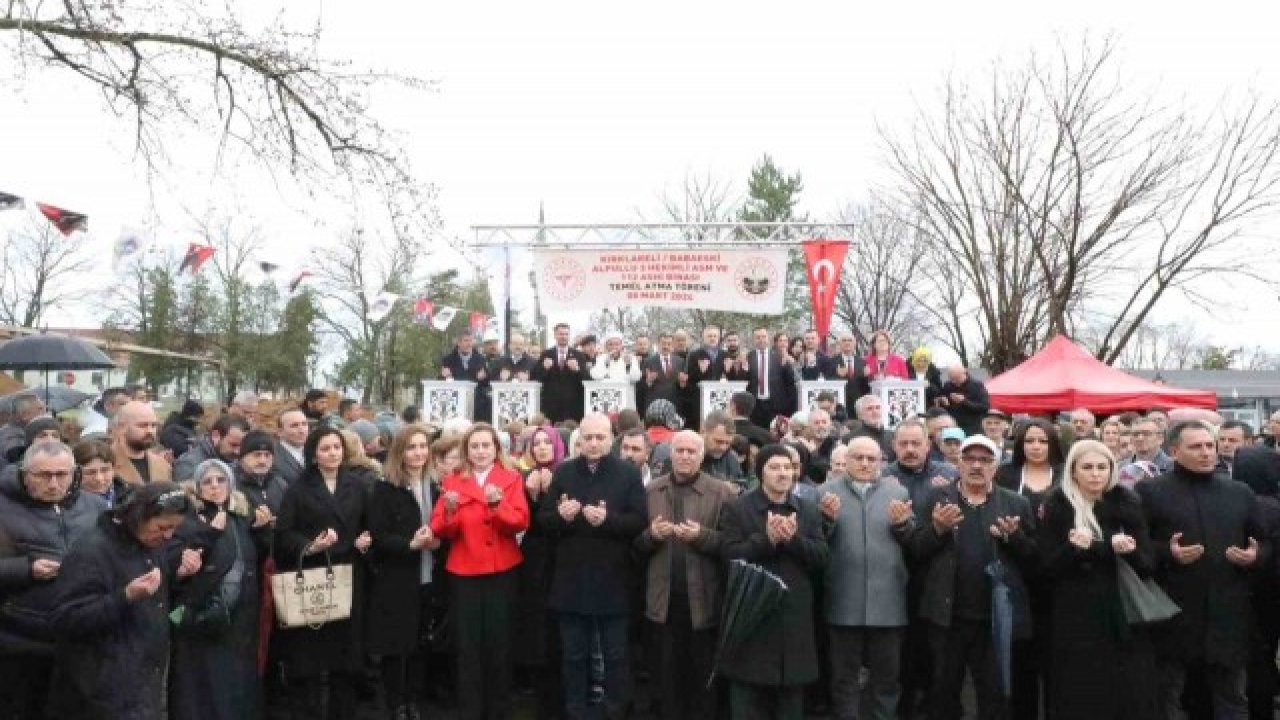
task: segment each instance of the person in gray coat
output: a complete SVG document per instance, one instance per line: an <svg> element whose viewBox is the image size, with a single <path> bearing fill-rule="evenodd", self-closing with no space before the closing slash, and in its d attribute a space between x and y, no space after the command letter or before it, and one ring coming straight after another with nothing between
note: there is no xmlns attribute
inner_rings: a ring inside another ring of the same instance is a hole
<svg viewBox="0 0 1280 720"><path fill-rule="evenodd" d="M898 685L903 629L908 623L907 598L908 569L902 546L908 541L914 518L907 489L890 478L880 483L881 448L873 437L854 437L846 450L847 476L829 479L818 491L831 558L826 579L824 612L830 639L832 711L837 720L858 719L860 707L867 710L866 717L881 720L894 718L898 702ZM870 672L864 693L860 688L860 674L864 664Z"/></svg>
<svg viewBox="0 0 1280 720"><path fill-rule="evenodd" d="M245 436L250 430L250 426L244 418L234 415L224 414L217 419L206 437L199 440L189 450L176 460L173 466L173 477L175 481L193 481L195 468L208 459L216 459L234 467L240 455L240 446Z"/></svg>

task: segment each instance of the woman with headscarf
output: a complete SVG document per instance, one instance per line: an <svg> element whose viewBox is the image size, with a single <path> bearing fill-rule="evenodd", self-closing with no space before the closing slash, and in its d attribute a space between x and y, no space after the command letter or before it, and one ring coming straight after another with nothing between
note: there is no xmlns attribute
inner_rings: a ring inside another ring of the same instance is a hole
<svg viewBox="0 0 1280 720"><path fill-rule="evenodd" d="M170 595L174 584L200 570L199 554L170 541L190 510L187 493L173 482L157 480L134 488L123 500L98 518L97 525L73 546L59 569L59 593L50 621L58 637L50 707L53 717L92 720L104 718L165 718L166 675L170 664Z"/></svg>
<svg viewBox="0 0 1280 720"><path fill-rule="evenodd" d="M889 333L884 330L877 330L872 334L870 344L871 348L864 360L869 381L873 382L881 380L894 378L906 380L910 378L906 361L902 356L892 352L892 343Z"/></svg>
<svg viewBox="0 0 1280 720"><path fill-rule="evenodd" d="M357 689L363 664L365 554L373 542L366 525L366 504L370 488L347 467L342 432L331 426L320 425L310 434L304 447L304 474L286 490L275 529L274 554L279 573L344 564L352 566L352 598L350 619L328 622L315 628L307 626L285 629L276 634L289 681L291 710L296 717L321 718L327 687L329 718L355 717L357 706Z"/></svg>
<svg viewBox="0 0 1280 720"><path fill-rule="evenodd" d="M545 528L536 523L532 523L521 539L520 546L524 559L517 572L517 593L514 622L513 659L516 666L527 672L528 678L538 695L538 718L556 718L564 701L559 695L559 625L546 605L554 569L554 540ZM555 502L547 497L553 472L565 460L565 449L558 432L549 425L534 430L522 464L529 468L524 478L525 498L533 518L544 502Z"/></svg>
<svg viewBox="0 0 1280 720"><path fill-rule="evenodd" d="M1045 578L1036 573L1024 571L1023 576L1031 609L1032 637L1015 640L1013 652L1014 663L1012 704L1014 717L1036 717L1048 699L1052 678L1049 655L1051 626L1049 620L1054 602L1053 594ZM1062 481L1064 456L1058 427L1046 420L1033 418L1019 426L1014 435L1012 460L999 468L996 480L997 485L1018 493L1029 500L1032 512L1038 516L1045 499Z"/></svg>
<svg viewBox="0 0 1280 720"><path fill-rule="evenodd" d="M437 492L429 476L430 459L429 432L425 425L411 424L404 427L390 442L383 478L375 484L368 501L368 526L372 541L369 599L369 622L366 631L366 651L380 658L385 705L392 720L416 720L421 717L417 704L422 698L430 648L422 647L423 626L432 616L436 604L435 561L432 553L441 545L428 524Z"/></svg>
<svg viewBox="0 0 1280 720"><path fill-rule="evenodd" d="M658 399L649 404L645 417L645 430L653 450L650 455L650 469L655 476L669 472L670 441L674 434L683 428L684 420L678 413L674 403L664 399ZM574 455L571 449L570 456Z"/></svg>
<svg viewBox="0 0 1280 720"><path fill-rule="evenodd" d="M1152 645L1145 628L1127 623L1117 581L1118 563L1125 563L1140 577L1149 577L1155 568L1154 553L1138 496L1118 483L1116 459L1103 444L1089 439L1074 444L1067 458L1064 480L1045 500L1037 543L1055 602L1050 619L1053 680L1048 689L1054 720L1145 720L1158 717L1156 679Z"/></svg>
<svg viewBox="0 0 1280 720"><path fill-rule="evenodd" d="M191 483L185 485L194 508L176 534L188 546L200 549L203 559L202 570L180 590L169 620L174 624L173 658L170 670L170 717L174 720L200 719L233 720L255 716L259 705L257 665L260 596L259 553L266 553L267 534L258 531L267 527L271 517L266 507L252 508L245 495L234 488L234 471L219 459L209 459L196 466Z"/></svg>
<svg viewBox="0 0 1280 720"><path fill-rule="evenodd" d="M779 606L751 636L723 654L716 672L730 682L729 698L732 718L803 719L803 688L820 677L815 641L813 577L823 571L830 557L817 504L795 494L794 467L786 449L780 445L768 445L757 456L756 474L761 478L760 486L741 495L722 515L722 553L726 560L740 559L761 566L780 577L788 589Z"/></svg>
<svg viewBox="0 0 1280 720"><path fill-rule="evenodd" d="M908 370L908 379L919 380L926 382L926 407L933 407L934 400L941 395L942 381L940 371L932 361L931 352L927 347L921 346L914 350L911 355Z"/></svg>

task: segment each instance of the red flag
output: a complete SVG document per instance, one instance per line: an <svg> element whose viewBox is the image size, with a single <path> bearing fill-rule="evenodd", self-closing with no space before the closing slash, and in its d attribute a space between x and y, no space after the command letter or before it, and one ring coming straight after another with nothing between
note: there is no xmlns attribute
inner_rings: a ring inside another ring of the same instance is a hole
<svg viewBox="0 0 1280 720"><path fill-rule="evenodd" d="M832 314L842 266L850 243L844 240L813 239L803 243L806 261L806 272L810 288L812 308L815 326L824 346L829 332Z"/></svg>
<svg viewBox="0 0 1280 720"><path fill-rule="evenodd" d="M289 284L288 288L290 293L295 293L306 278L310 277L313 274L306 270L302 270L298 274Z"/></svg>
<svg viewBox="0 0 1280 720"><path fill-rule="evenodd" d="M418 297L414 304L413 311L413 315L415 324L424 325L430 325L434 314L434 304L425 297Z"/></svg>
<svg viewBox="0 0 1280 720"><path fill-rule="evenodd" d="M42 203L36 203L38 210L66 237L77 231L87 231L87 215L70 211Z"/></svg>
<svg viewBox="0 0 1280 720"><path fill-rule="evenodd" d="M469 318L469 325L471 333L477 338L481 337L485 330L488 318L484 313L476 312L471 312Z"/></svg>
<svg viewBox="0 0 1280 720"><path fill-rule="evenodd" d="M211 246L191 243L178 270L179 274L189 269L193 274L198 272L204 263L208 261L213 255L216 249Z"/></svg>

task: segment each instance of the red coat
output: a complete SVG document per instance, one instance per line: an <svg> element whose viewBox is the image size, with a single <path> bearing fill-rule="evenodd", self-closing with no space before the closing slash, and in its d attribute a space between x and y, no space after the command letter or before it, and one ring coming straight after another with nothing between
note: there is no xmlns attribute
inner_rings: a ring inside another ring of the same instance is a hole
<svg viewBox="0 0 1280 720"><path fill-rule="evenodd" d="M456 472L443 479L441 496L434 507L430 523L433 533L451 543L445 569L454 575L469 576L495 574L509 570L521 564L523 557L515 536L528 528L530 517L522 480L518 472L495 464L487 479L487 484L497 485L504 497L495 509L489 508L484 496L484 489L476 483L474 475L463 471ZM451 491L457 492L460 498L456 511L450 516L446 516L444 494Z"/></svg>
<svg viewBox="0 0 1280 720"><path fill-rule="evenodd" d="M878 376L878 358L873 354L869 354L864 358L868 374L869 381L883 380L889 378L896 378L904 380L910 379L906 361L902 356L891 353L886 358L884 377Z"/></svg>

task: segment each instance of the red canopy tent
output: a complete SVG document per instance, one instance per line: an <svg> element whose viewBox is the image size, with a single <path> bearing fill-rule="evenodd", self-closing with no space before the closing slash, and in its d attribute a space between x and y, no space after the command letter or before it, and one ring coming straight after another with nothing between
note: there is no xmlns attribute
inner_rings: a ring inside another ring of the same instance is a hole
<svg viewBox="0 0 1280 720"><path fill-rule="evenodd" d="M1054 338L1039 352L1016 367L989 380L986 385L993 407L1009 413L1048 413L1084 407L1096 413L1109 413L1183 407L1216 409L1217 397L1212 391L1190 390L1155 384L1104 364L1062 335Z"/></svg>

